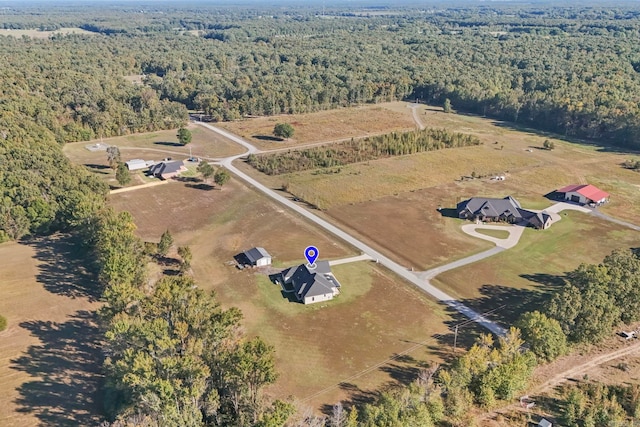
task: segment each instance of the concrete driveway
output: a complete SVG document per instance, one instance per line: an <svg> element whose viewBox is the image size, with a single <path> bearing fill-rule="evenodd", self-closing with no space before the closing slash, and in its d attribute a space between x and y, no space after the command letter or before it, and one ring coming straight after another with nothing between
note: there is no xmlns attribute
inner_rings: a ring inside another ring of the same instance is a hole
<svg viewBox="0 0 640 427"><path fill-rule="evenodd" d="M504 249L509 249L517 245L518 242L524 231L525 227L517 225L496 225L474 224L467 224L462 226L463 232L474 237L489 241L493 243L497 246ZM506 231L510 234L508 237L503 239L483 234L476 230L501 230Z"/></svg>

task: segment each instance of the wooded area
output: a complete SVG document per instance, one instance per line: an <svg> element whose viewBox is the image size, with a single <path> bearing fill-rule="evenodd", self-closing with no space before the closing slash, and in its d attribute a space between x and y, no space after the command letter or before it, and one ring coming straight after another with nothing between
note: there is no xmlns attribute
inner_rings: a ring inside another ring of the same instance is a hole
<svg viewBox="0 0 640 427"><path fill-rule="evenodd" d="M475 136L439 129L428 129L399 133L395 132L388 134L335 143L328 146L296 150L273 154L250 155L247 160L249 164L264 173L271 175L275 175L318 168L325 168L395 156L406 155L442 149L477 145L481 144L480 140Z"/></svg>

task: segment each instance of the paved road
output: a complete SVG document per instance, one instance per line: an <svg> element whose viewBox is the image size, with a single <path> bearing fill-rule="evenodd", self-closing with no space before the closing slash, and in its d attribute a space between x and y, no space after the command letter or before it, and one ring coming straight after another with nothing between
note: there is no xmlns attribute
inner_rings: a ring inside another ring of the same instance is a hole
<svg viewBox="0 0 640 427"><path fill-rule="evenodd" d="M332 266L355 262L372 260L372 258L368 255L364 254L364 255L357 256L329 261L329 265Z"/></svg>
<svg viewBox="0 0 640 427"><path fill-rule="evenodd" d="M247 153L222 159L220 163L232 173L267 196L309 220L350 244L401 277L415 285L438 300L449 306L497 335L502 335L506 332L502 327L486 318L453 298L441 290L431 285L428 279L424 280L418 275L410 271L404 266L397 263L371 247L323 219L317 216L272 190L238 169L233 165L233 161L250 153L259 151L248 142L235 135L205 123L197 123L242 145L248 149ZM496 253L495 248L465 259L475 258L480 260ZM461 262L457 261L441 268ZM464 265L475 261L467 261Z"/></svg>
<svg viewBox="0 0 640 427"><path fill-rule="evenodd" d="M608 221L627 227L637 231L640 231L640 226L624 221L614 218L608 215L603 213L596 209L593 209L589 211L592 215L605 220Z"/></svg>
<svg viewBox="0 0 640 427"><path fill-rule="evenodd" d="M477 238L489 241L495 244L495 245L504 249L509 249L517 245L518 242L524 231L525 227L518 225L508 226L492 225L466 224L462 226L463 232ZM481 233L476 230L483 230L481 229L492 230L500 230L507 231L510 235L506 238L498 238Z"/></svg>

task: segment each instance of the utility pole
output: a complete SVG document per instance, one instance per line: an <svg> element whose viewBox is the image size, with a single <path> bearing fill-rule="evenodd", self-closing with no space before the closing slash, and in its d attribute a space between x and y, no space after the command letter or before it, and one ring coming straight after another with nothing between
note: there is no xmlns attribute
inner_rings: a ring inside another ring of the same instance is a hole
<svg viewBox="0 0 640 427"><path fill-rule="evenodd" d="M454 353L456 352L457 340L458 330L459 326L458 323L455 327L454 342L453 349Z"/></svg>

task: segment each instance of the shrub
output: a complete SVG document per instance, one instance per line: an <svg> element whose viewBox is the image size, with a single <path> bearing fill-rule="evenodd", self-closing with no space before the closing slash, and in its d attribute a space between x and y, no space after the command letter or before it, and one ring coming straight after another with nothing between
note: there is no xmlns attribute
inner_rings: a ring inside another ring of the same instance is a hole
<svg viewBox="0 0 640 427"><path fill-rule="evenodd" d="M0 316L0 332L5 330L7 326L7 322L6 318L1 315Z"/></svg>

